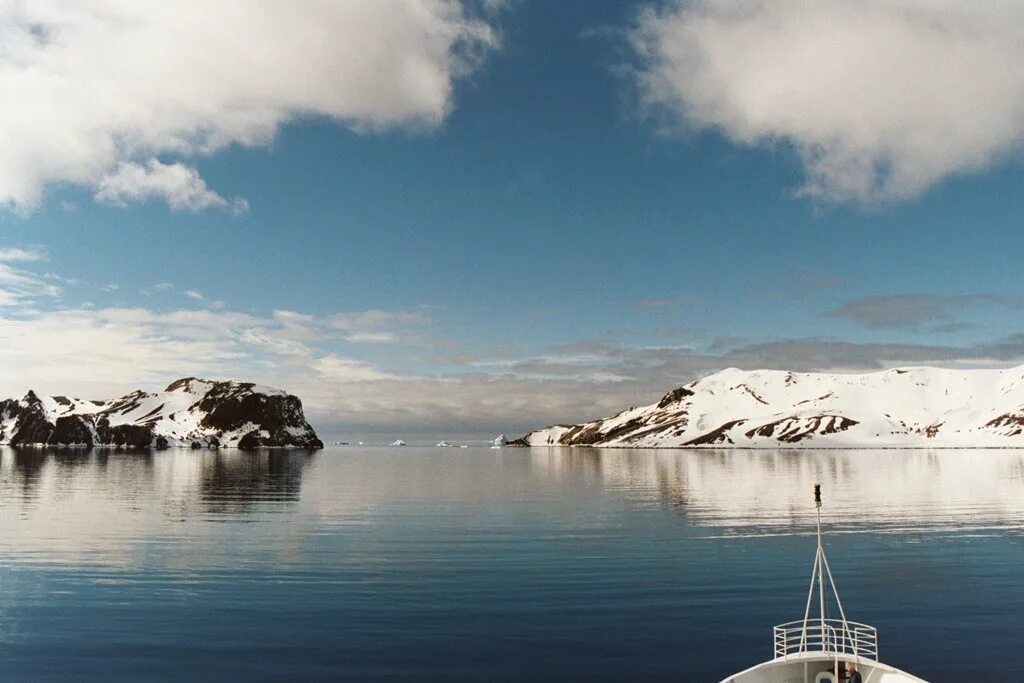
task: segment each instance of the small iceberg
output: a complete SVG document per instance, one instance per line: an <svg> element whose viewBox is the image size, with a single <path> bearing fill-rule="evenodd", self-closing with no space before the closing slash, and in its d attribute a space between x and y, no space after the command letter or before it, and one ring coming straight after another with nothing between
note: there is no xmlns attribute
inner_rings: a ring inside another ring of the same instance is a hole
<svg viewBox="0 0 1024 683"><path fill-rule="evenodd" d="M406 442L400 439L396 439L395 441L390 444L390 446L395 447L403 447L407 445Z"/></svg>
<svg viewBox="0 0 1024 683"><path fill-rule="evenodd" d="M436 444L436 447L441 448L450 448L455 446L451 443L445 440L442 440Z"/></svg>
<svg viewBox="0 0 1024 683"><path fill-rule="evenodd" d="M507 445L507 437L503 434L501 434L493 440L492 443L491 448L496 449L501 448Z"/></svg>

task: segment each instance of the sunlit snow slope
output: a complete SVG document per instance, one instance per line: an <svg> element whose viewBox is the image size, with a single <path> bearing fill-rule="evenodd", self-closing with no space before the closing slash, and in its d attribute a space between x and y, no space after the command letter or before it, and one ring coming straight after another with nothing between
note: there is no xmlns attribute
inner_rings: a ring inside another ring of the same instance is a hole
<svg viewBox="0 0 1024 683"><path fill-rule="evenodd" d="M1006 370L957 370L916 367L866 374L832 374L728 369L673 390L655 404L630 409L609 418L571 426L554 426L532 432L512 445L585 445L619 447L836 447L884 446L899 447L1024 447L1024 366Z"/></svg>
<svg viewBox="0 0 1024 683"><path fill-rule="evenodd" d="M137 391L111 401L93 401L61 396L41 397L31 391L23 398L0 401L0 444L19 445L99 445L164 448L173 446L258 448L263 447L321 448L322 444L304 417L300 400L280 390L237 381L216 382L194 378L186 378L173 382L163 392L151 393Z"/></svg>

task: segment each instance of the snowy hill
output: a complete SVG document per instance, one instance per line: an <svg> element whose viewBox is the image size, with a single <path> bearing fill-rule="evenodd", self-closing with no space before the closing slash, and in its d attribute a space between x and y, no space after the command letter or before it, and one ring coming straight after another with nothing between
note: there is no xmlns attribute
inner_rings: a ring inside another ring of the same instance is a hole
<svg viewBox="0 0 1024 683"><path fill-rule="evenodd" d="M904 447L1024 447L1024 366L1005 370L955 370L919 367L903 368L868 374L832 374L728 369L673 390L655 404L630 409L608 418L572 426L555 426L531 432L511 445L586 445L610 447L850 447L873 446Z"/></svg>
<svg viewBox="0 0 1024 683"><path fill-rule="evenodd" d="M0 401L0 445L63 445L149 447L234 447L246 449L264 447L321 448L322 443L304 417L300 399L276 389L237 381L217 382L185 377L170 384L163 392L151 393L137 391L111 401L92 401L62 396L42 397L31 391L23 398Z"/></svg>

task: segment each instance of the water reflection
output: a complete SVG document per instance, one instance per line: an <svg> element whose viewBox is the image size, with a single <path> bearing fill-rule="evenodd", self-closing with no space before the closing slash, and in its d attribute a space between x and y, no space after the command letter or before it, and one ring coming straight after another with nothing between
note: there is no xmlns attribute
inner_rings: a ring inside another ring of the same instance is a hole
<svg viewBox="0 0 1024 683"><path fill-rule="evenodd" d="M827 500L827 519L840 528L905 531L919 528L969 530L1024 530L1024 452L1013 450L762 451L676 451L572 449L530 449L531 465L547 477L598 482L609 492L634 500L669 507L686 516L692 524L769 532L808 527L812 523L809 495L814 483L822 483Z"/></svg>
<svg viewBox="0 0 1024 683"><path fill-rule="evenodd" d="M315 451L270 451L262 453L220 452L203 460L198 495L206 512L238 513L252 509L258 503L298 502L300 496L303 471L315 457Z"/></svg>
<svg viewBox="0 0 1024 683"><path fill-rule="evenodd" d="M12 680L138 680L141 672L159 680L629 680L718 681L742 663L761 660L769 644L767 626L790 618L803 602L811 539L788 536L811 532L811 485L824 484L833 564L856 616L884 628L886 658L937 683L994 679L1021 666L1015 645L1024 599L1019 573L1024 523L1024 451L633 451L574 449L407 449L340 448L314 453L58 451L0 449L0 660Z"/></svg>
<svg viewBox="0 0 1024 683"><path fill-rule="evenodd" d="M0 494L21 493L21 509L27 510L79 492L86 492L100 500L115 492L118 499L129 502L156 493L202 502L200 509L207 511L245 511L260 502L276 503L298 501L300 494L303 470L315 457L315 451L210 452L165 454L144 450L76 449L0 448Z"/></svg>
<svg viewBox="0 0 1024 683"><path fill-rule="evenodd" d="M23 499L29 499L33 497L44 465L47 459L44 452L37 450L15 450L13 459L14 477L17 483L15 487L20 491ZM0 480L5 483L4 488L7 489L6 482L7 476ZM0 472L4 472L1 467Z"/></svg>
<svg viewBox="0 0 1024 683"><path fill-rule="evenodd" d="M340 449L323 452L149 451L5 449L0 449L0 550L39 558L92 559L115 562L130 561L154 539L211 541L218 533L208 523L247 523L249 536L276 533L273 525L250 524L274 515L289 526L293 546L281 551L291 553L321 532L373 528L384 520L405 520L394 529L413 528L425 514L458 526L495 524L502 533L541 534L552 524L608 529L622 522L618 514L589 514L598 494L607 510L666 510L694 536L809 533L813 520L809 498L813 483L823 483L831 532L1021 532L1024 528L1024 451L670 451L573 449L472 449L453 452L436 449ZM357 542L377 542L370 535Z"/></svg>

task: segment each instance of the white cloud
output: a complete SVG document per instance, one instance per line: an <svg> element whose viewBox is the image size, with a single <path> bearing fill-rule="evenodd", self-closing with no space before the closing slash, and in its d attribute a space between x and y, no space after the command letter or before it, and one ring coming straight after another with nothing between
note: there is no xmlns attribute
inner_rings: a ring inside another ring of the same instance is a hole
<svg viewBox="0 0 1024 683"><path fill-rule="evenodd" d="M50 278L11 265L12 262L18 262L40 260L42 252L13 248L0 251L0 307L22 306L32 302L41 297L59 297L63 289Z"/></svg>
<svg viewBox="0 0 1024 683"><path fill-rule="evenodd" d="M489 24L468 15L459 0L391 0L387 2L338 2L319 0L261 3L245 0L150 2L52 0L0 3L0 131L6 144L0 159L0 205L28 212L38 206L47 185L62 183L94 188L101 199L118 203L160 195L184 208L221 205L214 190L199 185L191 165L164 164L186 179L184 194L167 188L168 169L150 165L157 156L189 158L215 152L233 144L249 146L268 144L280 126L301 116L326 116L362 133L400 127L429 128L439 125L451 109L454 81L471 74L498 39Z"/></svg>
<svg viewBox="0 0 1024 683"><path fill-rule="evenodd" d="M372 309L354 313L342 313L329 316L326 321L329 325L338 329L353 330L373 330L395 324L408 324L413 325L422 324L428 320L422 312L414 311Z"/></svg>
<svg viewBox="0 0 1024 683"><path fill-rule="evenodd" d="M181 310L159 313L142 308L79 308L50 311L22 308L0 317L0 396L14 395L33 387L40 391L104 397L140 386L156 388L182 375L204 375L216 378L254 379L287 388L329 380L334 387L339 383L389 379L395 378L367 361L351 359L322 349L317 342L336 343L323 319L307 315L299 322L281 315L259 316L227 310Z"/></svg>
<svg viewBox="0 0 1024 683"><path fill-rule="evenodd" d="M666 116L669 126L717 130L740 145L791 144L802 158L806 178L798 194L829 201L884 202L913 198L950 176L985 169L1017 152L1024 140L1024 71L1012 66L1024 63L1024 3L968 3L955 0L725 0L693 0L643 12L629 36L641 60L637 76L645 106Z"/></svg>
<svg viewBox="0 0 1024 683"><path fill-rule="evenodd" d="M343 333L346 341L361 344L390 344L414 341L418 338L415 330L427 324L429 319L423 312L399 310L391 311L373 309L365 311L352 313L336 314L328 317L324 322L328 327Z"/></svg>
<svg viewBox="0 0 1024 683"><path fill-rule="evenodd" d="M199 211L211 208L225 209L237 216L247 212L250 204L243 198L237 197L229 201L209 188L196 169L177 163L165 164L156 159L151 159L145 164L123 162L101 179L95 195L97 201L123 207L130 202L141 202L156 197L164 199L172 211Z"/></svg>
<svg viewBox="0 0 1024 683"><path fill-rule="evenodd" d="M332 354L317 359L312 365L313 369L325 376L328 380L340 382L361 382L398 379L395 375L381 371L368 362L347 358L339 357Z"/></svg>
<svg viewBox="0 0 1024 683"><path fill-rule="evenodd" d="M45 250L34 248L11 247L9 248L0 248L0 262L33 262L45 260L47 256Z"/></svg>
<svg viewBox="0 0 1024 683"><path fill-rule="evenodd" d="M85 281L77 278L73 278L65 277L55 273L50 272L46 272L41 275L43 279L64 284L70 286L78 286L84 284Z"/></svg>
<svg viewBox="0 0 1024 683"><path fill-rule="evenodd" d="M111 293L118 291L120 288L120 284L112 282L106 284L101 287L102 290L106 292Z"/></svg>
<svg viewBox="0 0 1024 683"><path fill-rule="evenodd" d="M346 340L353 343L370 344L387 344L399 342L398 336L391 332L367 332L352 332L346 336Z"/></svg>
<svg viewBox="0 0 1024 683"><path fill-rule="evenodd" d="M196 290L191 289L183 292L184 296L191 299L201 301L205 299L204 295L200 292Z"/></svg>
<svg viewBox="0 0 1024 683"><path fill-rule="evenodd" d="M217 338L197 334L192 326L171 330L161 323L160 318L144 312L122 309L91 310L81 309L0 318L0 364L6 369L3 382L9 393L17 393L33 387L57 393L82 391L113 395L126 388L148 383L163 383L168 377L217 371L228 360L237 356L237 349L223 346ZM56 388L62 383L68 387L65 391Z"/></svg>

